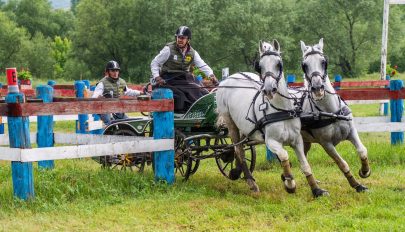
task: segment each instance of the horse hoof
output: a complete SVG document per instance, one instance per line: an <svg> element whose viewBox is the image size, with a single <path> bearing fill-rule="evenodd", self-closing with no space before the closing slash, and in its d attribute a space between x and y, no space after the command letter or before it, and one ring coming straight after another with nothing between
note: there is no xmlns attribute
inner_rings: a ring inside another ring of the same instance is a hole
<svg viewBox="0 0 405 232"><path fill-rule="evenodd" d="M252 190L254 192L260 192L260 190L258 186L253 179L247 179L247 183L249 186L251 191Z"/></svg>
<svg viewBox="0 0 405 232"><path fill-rule="evenodd" d="M231 169L229 173L229 179L232 180L238 180L240 178L242 171L241 169L235 168L233 169Z"/></svg>
<svg viewBox="0 0 405 232"><path fill-rule="evenodd" d="M329 196L329 192L326 190L318 188L316 188L312 190L312 193L315 198L322 196Z"/></svg>
<svg viewBox="0 0 405 232"><path fill-rule="evenodd" d="M294 179L293 176L287 177L282 174L281 176L282 182L283 180L285 190L289 193L292 194L290 193L295 193L296 189L296 184Z"/></svg>
<svg viewBox="0 0 405 232"><path fill-rule="evenodd" d="M292 194L296 192L296 188L295 183L293 185L295 186L290 188L288 187L287 187L286 183L285 185L285 191L286 189L287 193Z"/></svg>
<svg viewBox="0 0 405 232"><path fill-rule="evenodd" d="M368 178L371 174L371 169L370 169L366 172L364 173L360 168L359 172L359 176L362 178Z"/></svg>
<svg viewBox="0 0 405 232"><path fill-rule="evenodd" d="M367 192L368 190L368 188L367 187L360 184L361 185L359 185L355 187L356 191L360 193L361 192Z"/></svg>

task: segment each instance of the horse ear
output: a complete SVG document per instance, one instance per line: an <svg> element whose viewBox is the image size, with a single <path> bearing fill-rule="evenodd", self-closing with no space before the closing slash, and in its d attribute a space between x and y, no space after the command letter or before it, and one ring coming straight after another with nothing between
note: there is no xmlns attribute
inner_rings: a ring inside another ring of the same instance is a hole
<svg viewBox="0 0 405 232"><path fill-rule="evenodd" d="M320 39L318 44L321 51L323 51L323 38Z"/></svg>
<svg viewBox="0 0 405 232"><path fill-rule="evenodd" d="M259 40L259 53L262 54L263 52L263 41L261 40Z"/></svg>
<svg viewBox="0 0 405 232"><path fill-rule="evenodd" d="M308 49L308 48L303 41L300 41L302 53L305 54L305 53Z"/></svg>
<svg viewBox="0 0 405 232"><path fill-rule="evenodd" d="M323 52L323 39L322 37L319 41L319 43L313 46L316 48L321 52Z"/></svg>
<svg viewBox="0 0 405 232"><path fill-rule="evenodd" d="M273 45L274 49L278 52L280 51L280 46L279 42L275 39L273 41Z"/></svg>

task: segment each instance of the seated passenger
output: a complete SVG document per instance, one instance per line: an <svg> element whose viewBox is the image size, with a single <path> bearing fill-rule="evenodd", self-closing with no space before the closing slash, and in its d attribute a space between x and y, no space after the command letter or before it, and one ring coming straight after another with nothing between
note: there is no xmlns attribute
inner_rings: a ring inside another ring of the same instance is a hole
<svg viewBox="0 0 405 232"><path fill-rule="evenodd" d="M177 29L175 36L176 41L167 44L151 62L151 70L153 79L158 86L163 86L172 90L173 91L174 105L174 111L177 113L185 113L196 100L208 93L206 89L197 84L190 70L190 66L194 65L206 74L214 83L218 82L212 70L201 58L197 51L192 48L190 44L191 36L191 30L186 26L182 26Z"/></svg>
<svg viewBox="0 0 405 232"><path fill-rule="evenodd" d="M98 98L102 97L107 98L118 98L123 95L130 96L137 96L141 94L141 92L137 90L130 89L122 78L119 77L120 66L117 62L112 60L107 63L105 69L105 76L97 84L92 96L92 98ZM111 123L111 120L121 119L128 118L124 113L114 113L112 114L100 114L101 120L107 125Z"/></svg>

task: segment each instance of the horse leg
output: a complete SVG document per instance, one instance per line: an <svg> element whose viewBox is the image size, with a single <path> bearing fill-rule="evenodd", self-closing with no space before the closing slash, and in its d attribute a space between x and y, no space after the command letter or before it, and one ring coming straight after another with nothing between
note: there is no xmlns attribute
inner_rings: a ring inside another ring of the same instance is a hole
<svg viewBox="0 0 405 232"><path fill-rule="evenodd" d="M360 170L359 171L359 176L363 178L366 178L370 176L371 172L371 171L368 160L368 153L366 148L361 141L356 130L357 129L353 129L350 136L348 140L354 145L361 161L362 166Z"/></svg>
<svg viewBox="0 0 405 232"><path fill-rule="evenodd" d="M368 188L360 184L351 173L350 169L347 163L338 153L332 143L327 143L325 144L321 144L329 156L333 159L340 169L344 174L348 181L351 187L356 189L357 192L363 192L368 190Z"/></svg>
<svg viewBox="0 0 405 232"><path fill-rule="evenodd" d="M240 145L236 146L236 151L237 155L236 157L238 162L241 166L247 183L251 190L255 192L259 192L260 191L258 185L257 185L253 176L247 164L245 156L245 151L243 145L244 144L238 144ZM242 136L241 135L240 141L244 139L246 137Z"/></svg>
<svg viewBox="0 0 405 232"><path fill-rule="evenodd" d="M304 153L306 158L308 154L309 149L310 151L311 145L313 143L307 142L302 143L304 144Z"/></svg>
<svg viewBox="0 0 405 232"><path fill-rule="evenodd" d="M235 146L235 156L237 160L237 165L236 169L239 169L234 171L231 170L231 174L236 174L234 173L238 172L240 177L240 169L241 168L245 176L248 185L251 190L255 192L259 192L260 191L258 185L256 184L252 174L249 169L247 165L244 153L243 144L238 144L240 145ZM233 120L229 117L224 117L229 133L229 135L231 139L234 144L238 143L241 141L240 134L239 130Z"/></svg>
<svg viewBox="0 0 405 232"><path fill-rule="evenodd" d="M308 153L311 147L312 143L310 142L304 142L304 153L306 158L308 157ZM318 180L315 181L319 184L321 182Z"/></svg>
<svg viewBox="0 0 405 232"><path fill-rule="evenodd" d="M310 166L307 160L304 150L302 144L302 140L296 144L292 145L293 148L299 161L301 166L301 170L304 174L311 189L313 196L316 197L322 196L329 195L328 191L327 191L323 189L319 188L318 184L313 174ZM310 144L309 142L309 146L310 148Z"/></svg>
<svg viewBox="0 0 405 232"><path fill-rule="evenodd" d="M277 155L277 156L280 161L281 165L283 169L283 172L281 176L285 188L288 193L295 193L296 188L296 184L293 176L291 171L291 167L287 151L282 147L282 144L275 140L270 139L266 139L266 145L271 151L272 152Z"/></svg>

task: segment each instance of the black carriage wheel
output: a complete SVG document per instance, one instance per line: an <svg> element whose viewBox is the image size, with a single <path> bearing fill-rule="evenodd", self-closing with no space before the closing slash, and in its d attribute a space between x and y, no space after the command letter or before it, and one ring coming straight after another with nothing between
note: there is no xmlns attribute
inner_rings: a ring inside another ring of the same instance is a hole
<svg viewBox="0 0 405 232"><path fill-rule="evenodd" d="M134 171L143 172L147 160L150 153L127 153L123 154L108 156L104 156L100 157L100 162L103 168L115 169L124 170L129 170ZM111 135L134 136L140 136L134 132L130 130L125 129L121 129L113 132Z"/></svg>
<svg viewBox="0 0 405 232"><path fill-rule="evenodd" d="M198 151L193 153L192 148L193 144L194 146L198 144L199 144L199 140L187 141L184 140L184 135L182 135L176 132L175 139L175 173L179 173L184 179L186 182L190 176L196 172L199 166L200 160L196 159L193 159L192 156L194 156L198 155Z"/></svg>
<svg viewBox="0 0 405 232"><path fill-rule="evenodd" d="M236 168L236 162L234 150L235 149L231 148L229 150L220 154L215 157L216 163L221 173L226 177L230 179L230 171L235 168ZM251 173L254 171L256 162L256 151L255 146L251 145L244 145L245 155L246 161L248 166ZM219 145L228 144L225 138L218 138L220 139L215 139L215 145ZM240 178L244 178L243 172Z"/></svg>

